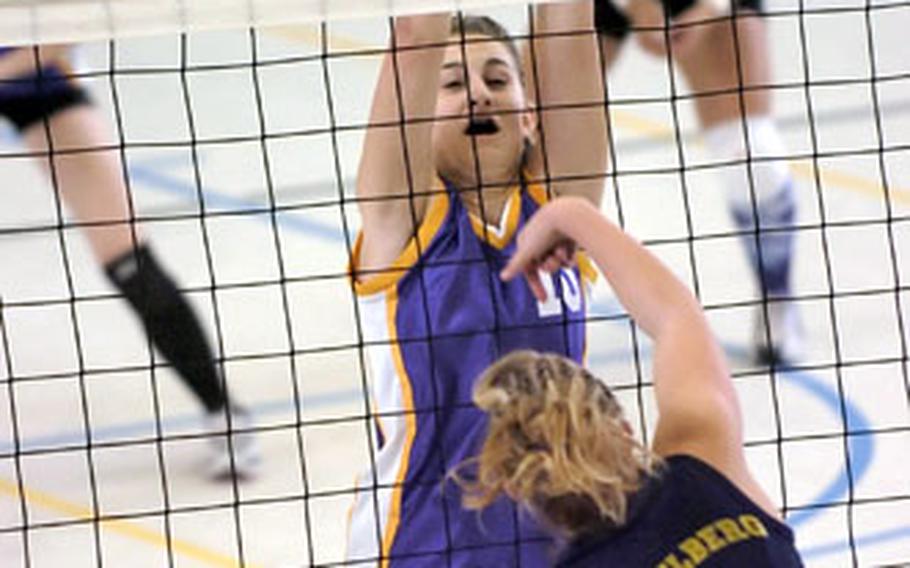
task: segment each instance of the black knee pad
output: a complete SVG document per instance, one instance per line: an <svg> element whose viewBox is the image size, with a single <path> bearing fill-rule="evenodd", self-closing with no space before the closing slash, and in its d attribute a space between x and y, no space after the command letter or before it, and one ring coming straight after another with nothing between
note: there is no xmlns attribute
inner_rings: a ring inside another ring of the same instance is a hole
<svg viewBox="0 0 910 568"><path fill-rule="evenodd" d="M140 319L152 343L173 366L182 379L209 411L220 409L228 402L227 394L215 364L214 357L200 322L174 282L160 266L146 246L141 246L105 266L106 273L116 288L121 291Z"/></svg>

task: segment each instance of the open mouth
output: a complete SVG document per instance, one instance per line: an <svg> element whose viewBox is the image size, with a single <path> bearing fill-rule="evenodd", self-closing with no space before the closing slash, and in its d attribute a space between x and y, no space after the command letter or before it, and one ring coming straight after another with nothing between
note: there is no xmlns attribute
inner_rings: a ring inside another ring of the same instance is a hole
<svg viewBox="0 0 910 568"><path fill-rule="evenodd" d="M495 121L491 118L476 118L470 121L470 122L465 130L465 134L471 136L479 136L492 135L499 132L499 128Z"/></svg>

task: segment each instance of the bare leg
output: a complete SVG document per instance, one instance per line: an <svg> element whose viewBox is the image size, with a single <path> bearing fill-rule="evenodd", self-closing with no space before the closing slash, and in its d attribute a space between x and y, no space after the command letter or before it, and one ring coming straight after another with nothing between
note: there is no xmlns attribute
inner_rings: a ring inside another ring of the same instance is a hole
<svg viewBox="0 0 910 568"><path fill-rule="evenodd" d="M99 225L86 227L84 231L99 262L104 266L135 248L138 233L131 221L129 196L125 185L118 148L86 151L91 148L111 146L111 140L106 123L96 109L88 105L79 105L53 114L48 121L54 153L53 162L53 179L62 201L81 223L99 223ZM48 152L45 123L38 123L25 130L22 137L29 149L35 152ZM42 158L41 164L47 173L51 175L50 162ZM82 150L75 153L60 153L74 150Z"/></svg>
<svg viewBox="0 0 910 568"><path fill-rule="evenodd" d="M733 25L728 21L721 21L704 24L707 28L701 41L676 62L680 66L693 93L699 95L695 101L698 118L703 130L733 120L742 120L742 116L768 116L771 111L771 90L756 88L771 84L771 71L768 54L766 24L761 17L741 15L736 19L735 42ZM740 84L743 89L741 101ZM724 94L706 95L719 92Z"/></svg>
<svg viewBox="0 0 910 568"><path fill-rule="evenodd" d="M235 406L228 412L228 397L214 362L213 354L198 318L174 282L148 249L139 241L118 148L99 149L111 145L107 124L95 108L89 105L78 105L53 113L46 124L38 123L26 129L22 137L32 151L45 152L52 146L52 161L42 160L42 165L53 181L61 199L78 220L89 225L83 228L98 261L105 269L112 283L119 289L141 320L151 341L172 365L206 410L206 425L214 433L222 435L226 428L249 428L250 420L246 413ZM214 436L210 445L209 474L216 478L252 476L260 459L252 434L240 434L227 442L224 435ZM48 146L47 133L49 129L52 143Z"/></svg>
<svg viewBox="0 0 910 568"><path fill-rule="evenodd" d="M621 51L624 44L623 40L610 36L602 34L600 37L601 52L603 61L605 79L607 73L608 73L617 59Z"/></svg>
<svg viewBox="0 0 910 568"><path fill-rule="evenodd" d="M794 185L784 161L762 159L772 157L783 158L785 149L771 117L771 80L766 25L762 18L740 12L734 23L728 20L709 24L701 41L680 57L678 62L696 97L696 109L709 153L719 162L744 161L748 164L721 169L720 175L726 194L730 211L739 230L743 232L743 242L763 297L775 300L759 310L755 335L755 356L762 361L794 360L802 354L801 327L793 304L778 300L792 295L791 273L796 205ZM755 237L756 220L759 231Z"/></svg>

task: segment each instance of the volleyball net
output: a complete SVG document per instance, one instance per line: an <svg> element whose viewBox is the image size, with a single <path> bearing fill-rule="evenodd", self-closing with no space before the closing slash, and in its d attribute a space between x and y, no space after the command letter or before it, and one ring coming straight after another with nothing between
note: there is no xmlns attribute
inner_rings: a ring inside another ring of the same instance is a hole
<svg viewBox="0 0 910 568"><path fill-rule="evenodd" d="M298 2L287 0L238 0L216 1L209 0L190 2L180 0L157 2L146 0L4 0L0 5L0 34L6 45L71 42L219 29L228 29L309 23L450 10L470 10L487 8L492 3L481 0L390 0L386 2L374 2L359 0L306 0ZM496 5L520 4L517 0L501 0Z"/></svg>
<svg viewBox="0 0 910 568"><path fill-rule="evenodd" d="M366 489L351 480L365 469L376 471L377 435L362 320L348 277L347 264L358 229L356 175L377 69L389 49L390 16L452 9L493 15L521 42L534 37L531 3L506 0L285 1L0 1L0 46L20 46L40 59L32 44L77 43L72 78L86 89L111 131L104 144L86 147L52 144L37 152L7 122L0 127L0 501L0 557L11 566L192 565L358 565L344 557L347 506ZM603 210L672 267L695 291L729 357L743 408L747 456L753 471L793 525L808 565L881 566L910 561L910 491L904 462L910 448L910 384L907 351L910 294L910 70L903 33L910 27L910 2L769 0L764 11L773 81L748 89L770 91L786 153L719 162L705 149L696 118L699 99L721 95L684 84L678 64L647 56L635 46L637 35L658 30L633 28L615 65L603 77L610 146ZM92 227L127 224L146 237L200 316L232 396L249 409L263 457L262 471L253 482L205 483L195 465L212 436L199 419L199 406L103 276L83 235ZM755 312L767 303L753 281L741 241L753 233L733 225L720 177L731 169L746 172L761 162L785 163L794 178L798 214L786 230L796 242L792 303L798 306L806 338L805 355L786 365L757 364L748 355ZM587 316L590 367L613 387L645 441L655 422L649 345L601 280L595 287ZM81 221L63 206L56 167L72 155L96 152L116 154L129 195L130 219L114 223ZM21 79L0 76L1 92Z"/></svg>

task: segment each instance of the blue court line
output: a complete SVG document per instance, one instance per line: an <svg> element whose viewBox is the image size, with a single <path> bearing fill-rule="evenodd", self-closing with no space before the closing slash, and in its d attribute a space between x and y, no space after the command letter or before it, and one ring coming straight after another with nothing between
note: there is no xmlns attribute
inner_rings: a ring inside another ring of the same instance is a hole
<svg viewBox="0 0 910 568"><path fill-rule="evenodd" d="M777 371L778 376L822 403L828 410L839 417L841 412L839 394L808 372L786 369ZM873 436L848 436L848 447L854 486L865 476L873 461L875 445ZM810 507L835 502L849 494L850 480L845 466L838 476L809 501ZM848 400L844 400L847 422L845 429L848 433L869 430L872 424L862 411ZM813 507L797 510L788 516L787 523L795 528L806 523L823 512L823 508ZM603 315L616 315L624 312L618 304L611 302L592 304L591 311ZM721 342L722 347L727 354L735 358L744 359L748 357L748 351L741 347ZM605 364L616 360L615 356L590 356L589 364ZM640 349L644 357L649 353L650 349Z"/></svg>
<svg viewBox="0 0 910 568"><path fill-rule="evenodd" d="M196 186L172 176L160 173L154 169L141 165L132 165L129 171L133 181L142 182L141 188L171 195L187 199L198 205L198 195ZM291 230L313 237L335 243L344 241L341 228L319 223L288 212L279 211L277 215L278 224ZM246 212L267 209L267 205L255 201L235 197L216 191L209 190L201 192L206 207L229 212ZM264 223L270 223L270 211L264 211L260 213L244 213L244 217L248 217Z"/></svg>
<svg viewBox="0 0 910 568"><path fill-rule="evenodd" d="M795 370L784 370L777 373L779 377L802 390L822 403L835 415L840 416L840 398L834 390L807 372ZM848 436L848 447L855 486L866 474L872 463L875 445L874 436ZM846 468L842 468L838 476L810 500L810 507L838 501L849 492L849 478ZM854 538L855 547L859 548L910 537L910 525L866 534ZM803 559L818 558L850 549L849 539L844 538L806 548L799 547ZM847 432L866 431L872 426L864 413L848 400L846 400ZM795 511L787 517L787 524L795 529L823 513L824 509L814 507ZM604 365L629 357L626 353L596 355L589 357L589 365ZM623 312L617 303L599 303L592 306L591 310L602 315L615 315ZM741 347L722 343L723 350L730 356L743 359L748 356L747 350ZM649 354L650 349L641 348L640 352L644 358Z"/></svg>
<svg viewBox="0 0 910 568"><path fill-rule="evenodd" d="M140 188L162 191L196 202L197 191L195 186L173 177L134 165L129 170L135 179L145 182ZM781 377L792 380L795 385L815 396L835 413L840 416L840 398L825 385L803 372L788 371L779 373ZM848 446L854 469L854 482L858 483L870 465L874 451L874 440L872 436L850 437ZM342 238L341 232L332 230L324 225L292 217L289 224L287 215L281 215L278 222L287 223L288 228L306 235L336 242ZM847 494L849 483L845 469L835 480L821 491L811 503L815 505L827 503ZM226 208L261 207L258 203L232 197L212 190L203 191L203 198L208 205L218 204ZM869 425L864 415L848 401L845 401L848 421L845 426L848 431L859 430ZM898 529L866 536L875 539L874 543L905 537L905 530ZM789 521L791 525L802 524L821 513L823 509L806 509L793 514L797 523ZM609 357L629 357L626 352L610 354L594 359L602 364ZM824 554L829 554L824 547L837 547L843 545L842 540L816 547ZM593 309L617 314L617 310L610 310L608 305L596 305ZM268 408L277 408L281 401L264 403L262 410L268 412ZM724 346L732 353L745 354L744 349L728 346ZM260 407L253 407L253 412L260 413ZM857 538L857 545L867 541ZM259 220L264 215L255 215ZM80 441L85 437L80 433Z"/></svg>
<svg viewBox="0 0 910 568"><path fill-rule="evenodd" d="M0 144L11 146L16 145L20 143L20 137L14 128L10 124L5 124L0 127Z"/></svg>
<svg viewBox="0 0 910 568"><path fill-rule="evenodd" d="M889 542L895 540L910 539L910 525L907 526L894 528L871 533L855 538L855 543L858 548ZM850 549L850 543L845 539L804 548L800 552L804 559L813 559L845 551Z"/></svg>
<svg viewBox="0 0 910 568"><path fill-rule="evenodd" d="M841 412L839 394L808 373L799 371L785 371L780 374L787 381L803 390L823 403L839 417ZM855 435L846 437L853 479L854 488L866 474L872 463L875 449L873 435ZM834 502L849 494L850 479L845 466L838 477L810 501L814 504L822 504ZM847 434L871 429L871 423L859 409L844 397L846 416L845 430ZM821 509L801 509L796 511L787 518L788 523L795 527L804 523L821 512Z"/></svg>
<svg viewBox="0 0 910 568"><path fill-rule="evenodd" d="M785 371L778 375L818 399L836 415L840 417L840 397L823 383L812 377L809 373L797 371ZM874 436L850 436L848 440L848 450L851 460L854 485L859 483L871 465L874 452ZM850 480L845 467L834 481L825 487L809 502L813 505L819 505L838 500L849 493ZM163 188L172 192L181 193L195 200L197 194L194 186L155 172L147 172L153 174L145 178L151 188L160 187L159 182L167 185ZM844 400L848 422L844 426L847 431L858 431L869 427L869 422L861 411L848 400ZM810 508L797 511L788 518L790 525L796 527L809 521L824 511L820 508ZM308 222L291 227L307 235L333 239L325 230L314 229ZM236 205L244 200L237 200L212 191L204 192L205 203L215 203L227 197L226 203ZM604 313L622 313L617 304L600 303L591 307L593 311ZM746 355L745 350L736 346L724 345L725 349L732 354L742 357ZM334 232L334 240L341 238L340 232ZM618 357L628 357L627 353L619 353Z"/></svg>
<svg viewBox="0 0 910 568"><path fill-rule="evenodd" d="M132 182L140 182L139 188L150 191L179 197L198 205L198 194L195 185L172 175L161 173L162 169L187 163L187 157L180 153L152 158L144 158L141 163L129 163L129 176ZM250 211L267 209L268 205L251 200L234 197L219 191L203 191L202 196L207 208L213 208L222 212L244 212L244 216L265 223L270 223L270 212L248 213ZM335 243L343 241L343 233L340 225L336 227L306 219L292 212L278 211L276 220L280 226L315 238ZM18 145L21 141L14 130L7 128L0 128L0 144Z"/></svg>
<svg viewBox="0 0 910 568"><path fill-rule="evenodd" d="M156 435L157 422L152 420L125 423L106 427L91 428L92 441L97 444L148 438L153 439ZM20 440L19 450L23 452L46 451L67 447L80 446L82 450L88 439L82 430ZM302 397L300 407L303 413L362 399L361 391L352 389ZM198 412L170 416L160 422L162 434L166 436L179 432L194 431L203 427L203 413ZM283 398L259 403L247 408L254 418L265 416L291 414L296 411L296 405L292 399ZM0 446L0 454L11 454L16 450L13 441L4 441Z"/></svg>
<svg viewBox="0 0 910 568"><path fill-rule="evenodd" d="M157 424L153 421L143 421L93 429L92 438L95 443L122 441L138 438L154 438ZM21 451L51 450L57 448L84 445L87 437L81 432L70 432L49 436L32 438L20 441ZM830 388L814 379L806 373L785 372L780 375L790 381L796 375L795 384L837 411L837 396ZM359 389L326 393L305 398L301 406L304 412L359 400L363 395ZM864 475L871 464L873 445L871 441L872 436L854 437L850 446L851 456L854 461L857 481ZM868 546L910 537L910 527L901 527L863 535L854 539L857 547ZM165 433L198 429L202 424L201 414L195 413L169 417L161 422L161 431ZM290 414L296 410L294 402L287 399L279 399L253 405L249 409L255 417ZM804 559L815 558L834 554L850 547L846 539L839 539L801 550ZM847 491L847 474L843 470L839 477L825 488L810 502L818 504L835 500ZM629 355L627 351L614 351L590 356L591 365L604 365L627 360ZM788 519L788 523L795 528L821 513L823 509L808 509L797 511L803 515L794 522L795 513ZM848 418L852 429L861 429L869 426L859 409L848 410ZM740 347L727 345L725 349L732 357L744 357L747 351ZM15 450L11 441L0 445L0 453L9 454ZM647 356L649 350L642 348L642 355Z"/></svg>

